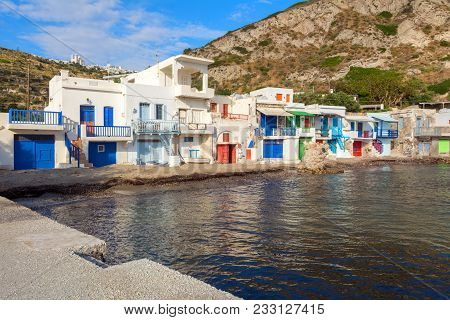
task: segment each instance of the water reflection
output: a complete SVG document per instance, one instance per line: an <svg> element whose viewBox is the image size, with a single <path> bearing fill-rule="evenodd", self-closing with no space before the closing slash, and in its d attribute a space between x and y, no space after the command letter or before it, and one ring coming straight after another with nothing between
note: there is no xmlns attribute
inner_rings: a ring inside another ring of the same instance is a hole
<svg viewBox="0 0 450 320"><path fill-rule="evenodd" d="M436 166L371 168L338 175L302 176L298 175L227 179L148 189L140 187L76 201L67 201L60 205L36 209L61 222L103 239L108 243L108 263L114 264L142 258L150 258L244 298L261 299L295 299L442 298L450 294L449 260L450 232L449 171L447 166Z"/></svg>

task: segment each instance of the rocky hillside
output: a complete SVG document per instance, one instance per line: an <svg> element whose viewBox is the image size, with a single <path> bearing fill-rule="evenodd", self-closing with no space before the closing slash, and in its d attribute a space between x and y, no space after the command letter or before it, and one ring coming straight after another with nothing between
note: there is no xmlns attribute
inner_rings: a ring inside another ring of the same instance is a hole
<svg viewBox="0 0 450 320"><path fill-rule="evenodd" d="M283 11L272 15L267 18L231 32L199 49L187 49L186 53L210 58L216 61L211 70L212 82L219 88L235 91L245 91L264 86L286 86L301 90L311 85L329 84L345 75L351 66L374 67L395 69L411 77L416 77L428 84L440 82L450 77L450 0L312 0L307 2L301 2Z"/></svg>
<svg viewBox="0 0 450 320"><path fill-rule="evenodd" d="M0 47L0 111L4 111L10 106L16 106L21 107L25 106L27 98L27 83L28 63L30 66L30 99L32 107L39 108L46 105L48 100L48 83L51 78L59 73L61 69L69 70L71 75L83 77L102 78L106 73L99 69L88 69L80 65L60 63L16 50L11 50Z"/></svg>

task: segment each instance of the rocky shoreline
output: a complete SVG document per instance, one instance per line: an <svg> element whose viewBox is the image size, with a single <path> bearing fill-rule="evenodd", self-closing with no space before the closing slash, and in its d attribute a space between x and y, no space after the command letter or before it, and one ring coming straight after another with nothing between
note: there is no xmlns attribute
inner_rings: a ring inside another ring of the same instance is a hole
<svg viewBox="0 0 450 320"><path fill-rule="evenodd" d="M350 170L356 170L371 167L390 165L421 165L450 164L450 158L399 158L392 157L388 158L372 158L325 160L321 165L311 168L303 163L294 165L272 164L234 165L205 165L189 170L169 168L150 170L141 169L130 166L115 166L105 169L77 169L45 171L19 172L0 172L0 196L12 199L23 197L36 197L46 193L54 193L68 195L75 194L79 195L98 192L104 192L111 188L123 185L142 186L157 186L167 184L201 181L211 179L252 176L271 173L275 174L289 172L296 172L300 174L338 174ZM46 182L42 184L35 180L36 176ZM48 182L56 173L57 177L52 183Z"/></svg>

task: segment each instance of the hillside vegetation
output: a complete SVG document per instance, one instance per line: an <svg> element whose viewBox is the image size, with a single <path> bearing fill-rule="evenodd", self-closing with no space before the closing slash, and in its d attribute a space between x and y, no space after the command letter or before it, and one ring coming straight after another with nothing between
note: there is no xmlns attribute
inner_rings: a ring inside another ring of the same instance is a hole
<svg viewBox="0 0 450 320"><path fill-rule="evenodd" d="M313 87L317 90L325 90L330 86L334 87L339 80L344 78L352 67L387 69L428 86L437 95L448 95L445 84L450 77L450 2L446 0L317 0L299 3L281 12L276 13L262 20L230 32L199 49L188 49L184 52L216 60L210 70L211 84L223 92L246 92L264 86L280 86L291 87L299 91L307 91ZM435 96L438 100L446 97Z"/></svg>
<svg viewBox="0 0 450 320"><path fill-rule="evenodd" d="M16 50L0 48L0 111L4 111L10 107L16 107L21 108L25 107L27 96L27 83L28 63L30 66L30 100L32 108L40 108L48 104L48 84L50 79L54 76L58 74L61 69L69 70L71 75L75 76L95 78L101 79L106 74L103 70L97 69L91 69L75 64L68 64L60 63Z"/></svg>

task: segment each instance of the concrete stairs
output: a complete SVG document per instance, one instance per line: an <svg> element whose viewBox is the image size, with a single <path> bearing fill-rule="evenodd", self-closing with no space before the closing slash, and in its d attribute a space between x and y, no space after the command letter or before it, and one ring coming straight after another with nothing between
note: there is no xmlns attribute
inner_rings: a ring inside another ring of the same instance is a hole
<svg viewBox="0 0 450 320"><path fill-rule="evenodd" d="M80 156L79 154L80 160L80 166L84 168L92 168L93 166L93 164L89 162L83 150L82 146L83 146L81 138L77 138L79 139L72 141L72 144L76 146L80 151Z"/></svg>

